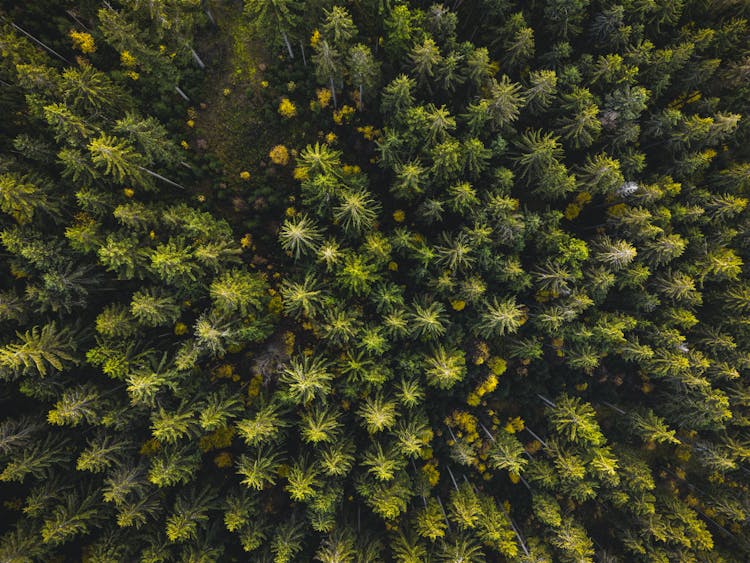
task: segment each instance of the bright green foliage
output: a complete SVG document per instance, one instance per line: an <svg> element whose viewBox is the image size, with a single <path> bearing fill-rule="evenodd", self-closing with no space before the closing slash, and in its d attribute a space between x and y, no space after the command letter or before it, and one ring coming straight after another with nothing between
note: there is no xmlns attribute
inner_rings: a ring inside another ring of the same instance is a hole
<svg viewBox="0 0 750 563"><path fill-rule="evenodd" d="M446 517L442 508L438 501L431 497L426 503L424 507L417 512L415 526L417 533L422 537L434 542L438 538L444 537L447 526Z"/></svg>
<svg viewBox="0 0 750 563"><path fill-rule="evenodd" d="M16 221L21 224L30 222L39 210L50 212L53 208L48 201L45 193L41 188L18 177L8 174L1 174L0 179L0 210L9 215Z"/></svg>
<svg viewBox="0 0 750 563"><path fill-rule="evenodd" d="M237 270L231 270L211 283L209 291L214 305L219 311L229 314L237 312L241 315L246 315L252 310L261 309L266 296L267 284L262 276Z"/></svg>
<svg viewBox="0 0 750 563"><path fill-rule="evenodd" d="M17 340L0 348L0 367L3 378L8 379L19 376L24 373L30 373L43 377L54 371L61 371L67 366L76 363L75 352L76 346L73 336L68 329L58 330L54 322L41 327L35 327L22 334L17 332Z"/></svg>
<svg viewBox="0 0 750 563"><path fill-rule="evenodd" d="M154 327L172 324L180 315L180 307L174 298L168 294L164 295L157 290L152 289L150 290L136 292L133 296L130 307L130 312L139 324L149 327Z"/></svg>
<svg viewBox="0 0 750 563"><path fill-rule="evenodd" d="M358 412L363 421L365 426L369 433L374 434L390 428L395 424L397 412L395 401L386 399L380 394L365 400Z"/></svg>
<svg viewBox="0 0 750 563"><path fill-rule="evenodd" d="M492 302L484 304L484 310L480 314L480 319L475 328L476 332L485 338L515 333L525 320L525 316L523 311L516 303L513 297L501 301L493 297Z"/></svg>
<svg viewBox="0 0 750 563"><path fill-rule="evenodd" d="M315 249L320 239L320 232L315 223L304 215L294 219L288 219L284 224L279 233L280 242L283 248L297 259Z"/></svg>
<svg viewBox="0 0 750 563"><path fill-rule="evenodd" d="M563 395L556 399L555 404L547 409L547 415L555 430L572 442L588 443L595 446L602 445L605 440L596 420L596 414L591 405L582 402L580 398Z"/></svg>
<svg viewBox="0 0 750 563"><path fill-rule="evenodd" d="M464 352L457 350L446 350L443 346L439 346L424 358L425 368L425 374L429 385L437 387L441 389L448 389L454 386L458 382L462 380L466 373Z"/></svg>
<svg viewBox="0 0 750 563"><path fill-rule="evenodd" d="M247 418L242 420L237 423L237 428L240 435L249 446L257 446L265 442L274 440L279 437L279 432L285 425L279 405L269 404L263 407L251 418Z"/></svg>
<svg viewBox="0 0 750 563"><path fill-rule="evenodd" d="M317 397L325 397L329 392L332 375L324 360L317 358L303 357L292 360L289 367L284 370L280 377L279 381L286 386L285 396L289 401L300 404L308 403Z"/></svg>
<svg viewBox="0 0 750 563"><path fill-rule="evenodd" d="M280 464L281 458L280 454L272 450L261 450L251 457L243 454L238 460L237 465L237 472L242 478L241 483L246 486L252 489L262 490L268 485L273 485L276 481L277 470Z"/></svg>

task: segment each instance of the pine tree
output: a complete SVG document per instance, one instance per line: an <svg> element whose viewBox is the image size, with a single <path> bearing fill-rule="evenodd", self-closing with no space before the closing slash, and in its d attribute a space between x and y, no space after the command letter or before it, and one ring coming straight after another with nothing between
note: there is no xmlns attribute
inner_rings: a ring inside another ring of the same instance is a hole
<svg viewBox="0 0 750 563"><path fill-rule="evenodd" d="M20 224L29 223L40 211L45 215L55 215L57 205L49 199L44 189L18 176L10 174L0 174L0 210L9 215Z"/></svg>
<svg viewBox="0 0 750 563"><path fill-rule="evenodd" d="M23 333L17 333L18 341L6 345L0 348L0 367L2 367L3 379L11 379L24 374L32 374L44 377L52 371L62 371L65 367L76 363L75 352L77 348L73 335L69 329L58 330L55 323L45 324L40 330L38 326Z"/></svg>
<svg viewBox="0 0 750 563"><path fill-rule="evenodd" d="M253 0L244 4L244 14L257 30L271 31L271 38L281 36L286 47L290 58L294 59L294 54L291 45L289 35L298 24L296 12L297 7L294 3L287 0Z"/></svg>
<svg viewBox="0 0 750 563"><path fill-rule="evenodd" d="M370 49L366 46L360 43L350 48L348 54L347 66L352 82L359 90L358 105L360 112L364 106L365 91L369 92L376 87L379 77L379 70L378 65Z"/></svg>
<svg viewBox="0 0 750 563"><path fill-rule="evenodd" d="M336 83L340 81L343 68L343 64L340 52L326 40L322 39L318 44L315 50L312 60L315 65L316 78L322 84L328 83L332 94L335 108L339 107L338 106L336 95Z"/></svg>
<svg viewBox="0 0 750 563"><path fill-rule="evenodd" d="M425 373L427 378L428 384L443 389L449 389L464 378L466 372L465 363L465 356L463 352L459 350L447 350L441 346L437 346L432 353L424 358L425 366Z"/></svg>
<svg viewBox="0 0 750 563"><path fill-rule="evenodd" d="M323 358L311 358L306 356L299 359L293 359L290 363L289 367L284 370L279 379L280 383L284 384L286 388L284 395L286 400L294 403L305 404L317 398L322 399L331 391L330 381L334 377Z"/></svg>
<svg viewBox="0 0 750 563"><path fill-rule="evenodd" d="M172 295L164 293L155 288L151 288L144 291L136 292L133 296L130 306L130 312L139 324L148 327L154 327L172 324L179 316L181 312L181 308Z"/></svg>
<svg viewBox="0 0 750 563"><path fill-rule="evenodd" d="M303 214L296 218L286 220L279 233L279 238L282 246L285 250L293 255L295 259L299 259L303 255L315 249L321 238L320 231L312 220Z"/></svg>

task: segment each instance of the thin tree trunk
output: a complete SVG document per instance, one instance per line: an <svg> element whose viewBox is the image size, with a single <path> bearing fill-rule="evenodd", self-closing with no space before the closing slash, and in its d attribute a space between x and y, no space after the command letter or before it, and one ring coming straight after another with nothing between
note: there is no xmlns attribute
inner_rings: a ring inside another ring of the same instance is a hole
<svg viewBox="0 0 750 563"><path fill-rule="evenodd" d="M49 52L54 55L61 60L65 62L69 65L73 65L71 62L56 51L42 42L32 35L21 28L17 25L11 21L11 26L25 35Z"/></svg>
<svg viewBox="0 0 750 563"><path fill-rule="evenodd" d="M627 412L606 401L603 401L603 404L623 415L627 415Z"/></svg>
<svg viewBox="0 0 750 563"><path fill-rule="evenodd" d="M439 495L437 495L436 498L438 502L444 517L445 522L449 531L451 531L451 526L445 510L441 499Z"/></svg>
<svg viewBox="0 0 750 563"><path fill-rule="evenodd" d="M205 65L199 56L196 52L192 47L189 47L194 60L202 70L205 69Z"/></svg>
<svg viewBox="0 0 750 563"><path fill-rule="evenodd" d="M334 104L334 108L337 109L337 101L335 91L334 80L332 75L330 78L330 83L333 100Z"/></svg>
<svg viewBox="0 0 750 563"><path fill-rule="evenodd" d="M363 84L360 84L359 87L359 110L362 111L363 107Z"/></svg>
<svg viewBox="0 0 750 563"><path fill-rule="evenodd" d="M157 173L152 171L147 168L137 165L138 168L148 174L183 190L187 189L183 186Z"/></svg>
<svg viewBox="0 0 750 563"><path fill-rule="evenodd" d="M287 35L285 31L282 31L282 35L289 54L290 58L294 59L294 56L292 48Z"/></svg>
<svg viewBox="0 0 750 563"><path fill-rule="evenodd" d="M306 61L305 51L304 48L304 44L302 40L300 40L300 46L303 62L303 63L305 67L307 66Z"/></svg>
<svg viewBox="0 0 750 563"><path fill-rule="evenodd" d="M528 432L538 441L545 447L547 446L546 442L542 440L539 436L527 427L525 427L525 430Z"/></svg>
<svg viewBox="0 0 750 563"><path fill-rule="evenodd" d="M185 100L189 102L191 100L190 99L179 86L175 86L175 91Z"/></svg>
<svg viewBox="0 0 750 563"><path fill-rule="evenodd" d="M90 29L78 18L73 10L67 10L66 13L77 23L82 27L85 31L90 32Z"/></svg>
<svg viewBox="0 0 750 563"><path fill-rule="evenodd" d="M213 26L216 26L216 23L214 18L209 8L207 6L205 9L205 13L209 20Z"/></svg>

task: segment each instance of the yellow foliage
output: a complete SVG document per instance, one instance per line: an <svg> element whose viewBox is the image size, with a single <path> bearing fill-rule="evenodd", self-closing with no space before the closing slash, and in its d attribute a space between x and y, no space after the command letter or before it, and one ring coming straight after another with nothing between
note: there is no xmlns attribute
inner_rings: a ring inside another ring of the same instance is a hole
<svg viewBox="0 0 750 563"><path fill-rule="evenodd" d="M247 171L241 171L239 175L241 179L245 181L249 180L251 176L249 172Z"/></svg>
<svg viewBox="0 0 750 563"><path fill-rule="evenodd" d="M456 311L461 311L465 308L466 304L466 302L462 300L453 300L449 303L451 303L451 307Z"/></svg>
<svg viewBox="0 0 750 563"><path fill-rule="evenodd" d="M488 362L488 366L494 375L499 376L503 374L507 369L507 362L503 359L496 356L492 356Z"/></svg>
<svg viewBox="0 0 750 563"><path fill-rule="evenodd" d="M121 53L120 58L121 63L124 67L131 68L136 66L138 60L128 51L126 50Z"/></svg>
<svg viewBox="0 0 750 563"><path fill-rule="evenodd" d="M522 431L525 427L524 420L520 417L515 417L513 418L509 418L504 428L508 432L512 434Z"/></svg>
<svg viewBox="0 0 750 563"><path fill-rule="evenodd" d="M218 379L232 379L235 373L234 370L234 365L226 363L222 364L215 368L213 374Z"/></svg>
<svg viewBox="0 0 750 563"><path fill-rule="evenodd" d="M131 198L133 197L135 193L133 189L131 188L124 188L123 191L123 195L124 193L125 197Z"/></svg>
<svg viewBox="0 0 750 563"><path fill-rule="evenodd" d="M139 451L140 455L146 456L150 456L154 454L161 449L161 444L155 438L151 438L145 442L142 446Z"/></svg>
<svg viewBox="0 0 750 563"><path fill-rule="evenodd" d="M283 97L279 105L278 109L278 113L283 117L289 119L295 117L297 114L297 110L295 104L290 100L286 97Z"/></svg>
<svg viewBox="0 0 750 563"><path fill-rule="evenodd" d="M269 313L276 315L280 314L282 310L282 301L281 297L277 295L277 296L272 297L269 301L268 305L268 309Z"/></svg>
<svg viewBox="0 0 750 563"><path fill-rule="evenodd" d="M250 398L257 397L260 393L263 380L262 375L256 374L250 381L248 387L248 395Z"/></svg>
<svg viewBox="0 0 750 563"><path fill-rule="evenodd" d="M298 167L294 169L293 176L295 180L301 181L305 180L308 176L308 171L306 168Z"/></svg>
<svg viewBox="0 0 750 563"><path fill-rule="evenodd" d="M535 300L540 303L544 303L549 301L550 299L558 297L558 295L556 292L548 290L539 290L535 295Z"/></svg>
<svg viewBox="0 0 750 563"><path fill-rule="evenodd" d="M477 405L480 398L496 389L498 382L497 375L493 373L488 376L488 378L478 385L475 389L472 395L476 396L477 400Z"/></svg>
<svg viewBox="0 0 750 563"><path fill-rule="evenodd" d="M348 122L351 115L355 113L355 108L348 105L344 105L341 109L335 110L333 113L333 119L336 124L340 125L344 122Z"/></svg>
<svg viewBox="0 0 750 563"><path fill-rule="evenodd" d="M357 127L357 131L361 133L366 140L371 141L377 138L380 134L380 130L376 129L371 125Z"/></svg>
<svg viewBox="0 0 750 563"><path fill-rule="evenodd" d="M93 53L97 50L93 36L88 33L82 32L77 32L73 30L69 33L75 48L86 54Z"/></svg>
<svg viewBox="0 0 750 563"><path fill-rule="evenodd" d="M569 220L573 220L579 215L581 210L579 206L575 203L571 203L566 206L564 213L564 217Z"/></svg>
<svg viewBox="0 0 750 563"><path fill-rule="evenodd" d="M220 452L214 459L214 464L219 468L224 468L231 467L233 464L231 453L227 452Z"/></svg>
<svg viewBox="0 0 750 563"><path fill-rule="evenodd" d="M532 455L536 453L542 448L542 443L537 440L533 440L525 445L525 450Z"/></svg>
<svg viewBox="0 0 750 563"><path fill-rule="evenodd" d="M315 29L312 34L311 36L310 43L311 47L316 48L317 48L321 38L321 35L318 29Z"/></svg>
<svg viewBox="0 0 750 563"><path fill-rule="evenodd" d="M448 426L464 431L457 434L460 438L465 433L467 442L471 443L476 441L479 437L477 429L478 425L478 421L476 417L465 411L455 410L445 421Z"/></svg>
<svg viewBox="0 0 750 563"><path fill-rule="evenodd" d="M177 322L174 327L174 333L176 336L180 336L185 334L188 332L188 328L186 324L181 322Z"/></svg>
<svg viewBox="0 0 750 563"><path fill-rule="evenodd" d="M206 452L231 446L232 439L235 433L235 429L231 426L223 427L200 438L199 445L201 451Z"/></svg>
<svg viewBox="0 0 750 563"><path fill-rule="evenodd" d="M317 101L321 108L325 108L329 105L332 98L332 92L327 88L321 88L316 90L316 95Z"/></svg>
<svg viewBox="0 0 750 563"><path fill-rule="evenodd" d="M293 353L296 340L296 336L294 332L286 331L283 335L284 348L287 355L291 355Z"/></svg>
<svg viewBox="0 0 750 563"><path fill-rule="evenodd" d="M663 187L666 192L671 196L677 196L681 191L681 183L677 182L673 182L671 178L667 177L667 181ZM711 158L717 154L713 150L714 154Z"/></svg>
<svg viewBox="0 0 750 563"><path fill-rule="evenodd" d="M692 455L691 449L687 446L678 446L676 449L675 454L678 459L683 462L689 461Z"/></svg>
<svg viewBox="0 0 750 563"><path fill-rule="evenodd" d="M483 341L476 343L475 352L474 365L482 365L487 361L490 356L489 347L487 343Z"/></svg>
<svg viewBox="0 0 750 563"><path fill-rule="evenodd" d="M275 164L283 166L289 163L289 152L287 148L283 145L275 145L269 153L270 160Z"/></svg>
<svg viewBox="0 0 750 563"><path fill-rule="evenodd" d="M440 478L440 474L437 468L437 463L434 459L422 466L422 471L425 475L431 487L435 487L438 483Z"/></svg>

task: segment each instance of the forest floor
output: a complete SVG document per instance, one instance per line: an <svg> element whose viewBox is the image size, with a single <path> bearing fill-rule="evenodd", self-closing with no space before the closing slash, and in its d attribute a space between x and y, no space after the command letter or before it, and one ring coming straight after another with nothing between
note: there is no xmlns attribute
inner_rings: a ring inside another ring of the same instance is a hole
<svg viewBox="0 0 750 563"><path fill-rule="evenodd" d="M283 179L274 175L278 172L269 162L268 152L274 145L284 142L287 131L281 130L274 106L273 115L269 116L269 101L265 74L269 55L255 32L249 29L242 16L242 3L213 0L208 5L217 29L201 40L202 55L206 58L207 73L200 96L200 109L196 108L194 140L199 151L204 152L215 163L216 175L196 190L197 194L205 196L227 221L237 229L252 233L255 264L264 265L273 258L278 220L286 203L286 195L292 184L291 173Z"/></svg>
<svg viewBox="0 0 750 563"><path fill-rule="evenodd" d="M196 135L201 149L205 150L218 159L223 169L225 182L231 191L241 191L244 181L240 176L241 172L248 171L252 174L251 168L258 165L266 156L266 147L271 141L265 139L271 135L261 115L262 103L260 98L264 53L261 44L246 28L241 16L241 4L214 1L209 3L218 30L207 44L211 64L202 94L203 105L196 121Z"/></svg>

